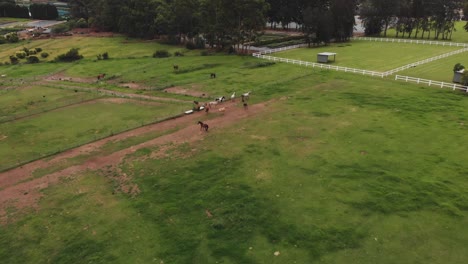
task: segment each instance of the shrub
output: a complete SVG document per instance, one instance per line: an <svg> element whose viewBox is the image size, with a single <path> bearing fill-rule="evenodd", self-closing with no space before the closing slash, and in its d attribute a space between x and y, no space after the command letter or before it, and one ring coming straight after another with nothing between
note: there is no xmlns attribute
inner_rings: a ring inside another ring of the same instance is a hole
<svg viewBox="0 0 468 264"><path fill-rule="evenodd" d="M178 51L177 50L174 54L174 56L178 56L179 57L184 56L184 54L182 52Z"/></svg>
<svg viewBox="0 0 468 264"><path fill-rule="evenodd" d="M172 55L166 50L160 50L156 51L153 55L153 58L162 58L169 57Z"/></svg>
<svg viewBox="0 0 468 264"><path fill-rule="evenodd" d="M36 56L29 56L27 59L27 63L33 64L35 63L39 63L40 61L38 57Z"/></svg>
<svg viewBox="0 0 468 264"><path fill-rule="evenodd" d="M67 53L63 54L60 55L55 58L55 61L60 62L70 62L82 59L83 57L83 56L79 54L79 49L77 48L71 48Z"/></svg>
<svg viewBox="0 0 468 264"><path fill-rule="evenodd" d="M24 59L27 55L28 54L23 51L18 51L20 52L16 52L15 56L19 59Z"/></svg>
<svg viewBox="0 0 468 264"><path fill-rule="evenodd" d="M186 48L190 50L192 50L196 49L196 44L192 42L187 42L186 44Z"/></svg>
<svg viewBox="0 0 468 264"><path fill-rule="evenodd" d="M212 54L208 51L206 50L205 50L203 51L201 51L200 55L203 56L208 56Z"/></svg>
<svg viewBox="0 0 468 264"><path fill-rule="evenodd" d="M60 33L64 33L70 30L70 24L68 23L61 23L63 24L59 24L55 26L53 26L52 31L52 33L56 33L56 34Z"/></svg>
<svg viewBox="0 0 468 264"><path fill-rule="evenodd" d="M42 52L42 48L35 48L35 51L38 53Z"/></svg>
<svg viewBox="0 0 468 264"><path fill-rule="evenodd" d="M11 43L15 43L19 41L19 38L16 32L12 32L7 34L6 33L5 37L7 41Z"/></svg>
<svg viewBox="0 0 468 264"><path fill-rule="evenodd" d="M460 63L459 63L455 64L455 65L453 69L454 73L455 72L459 71L466 68Z"/></svg>
<svg viewBox="0 0 468 264"><path fill-rule="evenodd" d="M34 49L32 49L28 51L28 55L33 55L37 54L37 51Z"/></svg>
<svg viewBox="0 0 468 264"><path fill-rule="evenodd" d="M88 24L84 18L81 18L75 22L74 27L81 28L87 28L88 26Z"/></svg>
<svg viewBox="0 0 468 264"><path fill-rule="evenodd" d="M19 59L18 58L14 56L10 56L9 59L10 59L10 63L13 64L18 64L19 63Z"/></svg>
<svg viewBox="0 0 468 264"><path fill-rule="evenodd" d="M7 42L6 38L1 35L0 36L0 44L5 44Z"/></svg>
<svg viewBox="0 0 468 264"><path fill-rule="evenodd" d="M50 55L46 52L42 52L41 55L42 58L46 58Z"/></svg>

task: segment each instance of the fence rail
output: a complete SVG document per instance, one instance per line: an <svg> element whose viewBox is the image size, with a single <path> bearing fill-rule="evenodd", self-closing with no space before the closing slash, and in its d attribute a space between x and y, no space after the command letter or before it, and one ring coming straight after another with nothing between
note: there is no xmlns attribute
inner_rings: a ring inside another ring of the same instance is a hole
<svg viewBox="0 0 468 264"><path fill-rule="evenodd" d="M318 68L332 70L347 72L352 73L366 75L381 77L383 78L384 77L384 73L380 72L365 70L353 68L338 66L332 66L332 65L316 63L297 60L290 59L271 56L264 55L259 53L254 53L253 56L259 58L268 60L277 62L276 61L289 63L307 67Z"/></svg>
<svg viewBox="0 0 468 264"><path fill-rule="evenodd" d="M260 55L270 54L274 53L288 50L295 49L303 47L305 47L309 44L299 44L295 45L289 46L273 49L270 49L261 51L255 54L262 54Z"/></svg>
<svg viewBox="0 0 468 264"><path fill-rule="evenodd" d="M425 79L418 78L406 76L396 75L394 80L402 80L406 82L411 82L419 84L426 84L429 86L436 86L442 88L448 88L454 90L459 90L463 91L468 92L468 86L465 86L457 84L443 82Z"/></svg>
<svg viewBox="0 0 468 264"><path fill-rule="evenodd" d="M416 40L406 39L385 38L360 37L354 37L351 39L356 40L362 40L367 41L382 42L403 43L419 44L426 45L430 45L449 46L464 47L468 47L468 43L445 42L439 41Z"/></svg>
<svg viewBox="0 0 468 264"><path fill-rule="evenodd" d="M424 64L437 60L451 56L457 54L461 53L466 52L468 51L468 48L465 48L458 50L447 53L434 57L430 58L420 61L403 66L399 67L400 68L393 69L384 73L385 76L388 76L401 71Z"/></svg>

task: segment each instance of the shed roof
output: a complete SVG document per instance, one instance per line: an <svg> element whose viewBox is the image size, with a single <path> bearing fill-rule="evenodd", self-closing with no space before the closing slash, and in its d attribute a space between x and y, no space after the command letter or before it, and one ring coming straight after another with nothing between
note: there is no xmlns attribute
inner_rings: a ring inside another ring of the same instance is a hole
<svg viewBox="0 0 468 264"><path fill-rule="evenodd" d="M318 53L318 55L330 56L335 55L338 53L326 52L321 52L323 53Z"/></svg>

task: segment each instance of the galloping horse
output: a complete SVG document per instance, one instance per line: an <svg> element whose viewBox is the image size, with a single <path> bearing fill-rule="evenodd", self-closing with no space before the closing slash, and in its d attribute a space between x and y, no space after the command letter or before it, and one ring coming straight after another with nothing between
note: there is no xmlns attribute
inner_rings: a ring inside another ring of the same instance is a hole
<svg viewBox="0 0 468 264"><path fill-rule="evenodd" d="M209 127L208 124L201 122L203 121L198 121L198 124L200 125L200 129L201 131L205 130L203 131L208 132Z"/></svg>

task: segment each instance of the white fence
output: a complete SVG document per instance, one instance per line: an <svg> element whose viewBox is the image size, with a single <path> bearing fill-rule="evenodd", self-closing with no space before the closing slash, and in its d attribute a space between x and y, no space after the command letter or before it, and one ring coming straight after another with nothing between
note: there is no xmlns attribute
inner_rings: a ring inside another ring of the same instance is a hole
<svg viewBox="0 0 468 264"><path fill-rule="evenodd" d="M308 45L306 44L298 44L296 45L295 45L284 47L274 49L270 49L258 52L257 54L265 55L266 54L270 54L283 51L299 48L305 47Z"/></svg>
<svg viewBox="0 0 468 264"><path fill-rule="evenodd" d="M461 90L467 92L468 92L467 86L465 86L457 84L443 82L418 78L411 77L407 76L396 75L394 80L402 80L406 82L411 82L419 84L426 84L429 86L436 86L442 88L448 88L454 90Z"/></svg>
<svg viewBox="0 0 468 264"><path fill-rule="evenodd" d="M468 48L463 48L465 49L462 49L443 54L435 57L430 58L420 61L413 63L385 72L384 73L385 76L388 76L400 71L401 71L427 63L444 58L457 54L462 53L468 51Z"/></svg>
<svg viewBox="0 0 468 264"><path fill-rule="evenodd" d="M449 46L464 47L468 47L468 43L461 43L449 42L435 41L419 40L403 39L385 38L381 38L361 37L354 37L353 40L361 40L379 42L383 42L402 43L421 44L426 45L430 45Z"/></svg>
<svg viewBox="0 0 468 264"><path fill-rule="evenodd" d="M327 65L329 64L323 64L303 61L284 58L269 56L264 55L259 53L254 53L253 56L258 58L265 59L272 61L286 62L287 63L295 64L307 67L318 68L332 70L347 72L352 73L366 75L381 77L383 78L384 77L384 73L373 71L358 69L346 67Z"/></svg>

